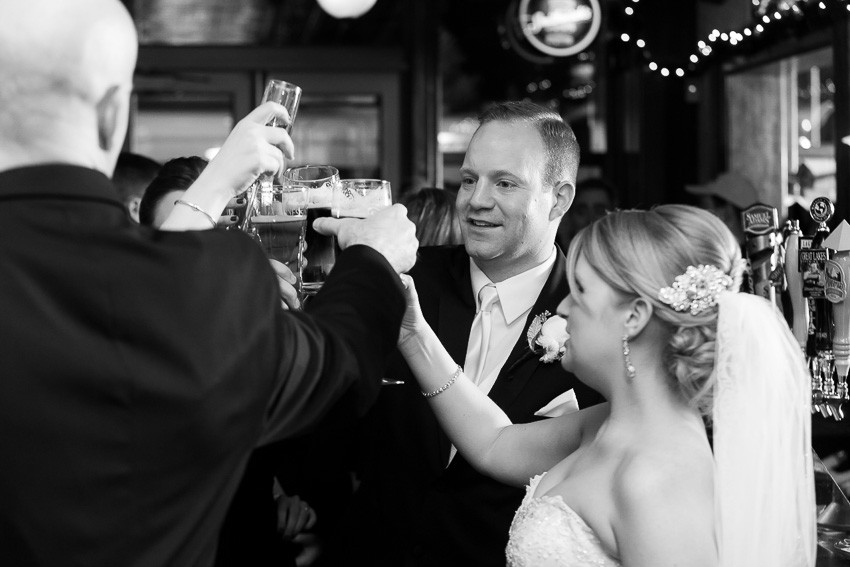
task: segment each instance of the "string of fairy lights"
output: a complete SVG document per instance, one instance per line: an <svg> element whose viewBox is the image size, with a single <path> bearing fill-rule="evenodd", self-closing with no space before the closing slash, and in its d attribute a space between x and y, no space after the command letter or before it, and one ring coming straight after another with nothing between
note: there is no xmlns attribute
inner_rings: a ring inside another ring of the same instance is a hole
<svg viewBox="0 0 850 567"><path fill-rule="evenodd" d="M648 41L634 25L627 31L620 33L620 41L633 47L639 51L647 70L663 77L681 78L696 74L714 59L732 54L736 51L745 49L754 43L774 35L779 31L792 31L798 27L829 23L839 10L850 12L850 0L751 0L753 7L753 20L743 28L723 31L715 29L694 45L693 51L677 61L661 60L654 57ZM639 21L640 0L624 0L622 10L625 22Z"/></svg>

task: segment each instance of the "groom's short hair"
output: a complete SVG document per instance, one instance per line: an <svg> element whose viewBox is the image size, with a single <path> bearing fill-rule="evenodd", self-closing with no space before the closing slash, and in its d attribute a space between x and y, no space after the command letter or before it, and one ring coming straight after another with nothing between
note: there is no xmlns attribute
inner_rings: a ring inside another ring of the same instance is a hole
<svg viewBox="0 0 850 567"><path fill-rule="evenodd" d="M486 108L478 117L480 126L490 122L526 123L535 127L540 135L547 153L543 178L545 184L552 186L560 182L567 181L575 185L580 157L580 149L573 130L558 113L536 104L526 101L497 102Z"/></svg>

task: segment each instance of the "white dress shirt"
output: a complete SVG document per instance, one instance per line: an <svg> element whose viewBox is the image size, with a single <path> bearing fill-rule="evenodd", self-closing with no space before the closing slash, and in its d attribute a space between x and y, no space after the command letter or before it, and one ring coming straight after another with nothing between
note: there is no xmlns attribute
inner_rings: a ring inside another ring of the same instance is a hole
<svg viewBox="0 0 850 567"><path fill-rule="evenodd" d="M480 290L489 284L495 285L499 298L491 309L491 330L488 350L478 386L485 394L489 393L521 334L526 331L525 325L526 319L550 275L556 259L556 250L554 245L550 256L540 265L501 282L493 284L470 257L470 268L473 297L477 298ZM451 445L448 466L456 454L456 448Z"/></svg>
<svg viewBox="0 0 850 567"><path fill-rule="evenodd" d="M526 319L544 286L554 266L556 255L554 246L549 257L539 266L495 284L499 298L491 310L491 331L488 352L485 359L484 367L478 386L484 393L488 394L521 334L525 332ZM481 288L492 283L470 257L470 268L473 297L477 297Z"/></svg>

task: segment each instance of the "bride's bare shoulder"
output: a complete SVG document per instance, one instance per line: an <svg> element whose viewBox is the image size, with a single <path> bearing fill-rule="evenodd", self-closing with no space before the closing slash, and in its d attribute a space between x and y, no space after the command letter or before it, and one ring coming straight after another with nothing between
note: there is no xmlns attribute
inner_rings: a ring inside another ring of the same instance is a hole
<svg viewBox="0 0 850 567"><path fill-rule="evenodd" d="M625 487L636 491L658 488L664 493L680 485L686 487L698 483L702 485L713 478L713 462L709 453L687 445L676 447L661 448L653 446L643 449L629 451L619 463L615 476Z"/></svg>
<svg viewBox="0 0 850 567"><path fill-rule="evenodd" d="M690 439L686 436L671 435L669 438L639 442L624 455L615 472L613 479L615 497L623 507L640 509L647 506L663 507L674 517L696 513L706 513L710 518L713 505L714 466L711 452L706 441L704 445L697 439Z"/></svg>
<svg viewBox="0 0 850 567"><path fill-rule="evenodd" d="M646 564L663 565L662 558L671 564L702 565L714 565L716 560L714 545L714 521L713 463L710 458L706 460L703 451L686 446L663 450L650 443L646 449L632 451L621 461L613 478L612 496L616 513L612 518L612 527L620 543L620 557L624 560L635 556L656 558Z"/></svg>

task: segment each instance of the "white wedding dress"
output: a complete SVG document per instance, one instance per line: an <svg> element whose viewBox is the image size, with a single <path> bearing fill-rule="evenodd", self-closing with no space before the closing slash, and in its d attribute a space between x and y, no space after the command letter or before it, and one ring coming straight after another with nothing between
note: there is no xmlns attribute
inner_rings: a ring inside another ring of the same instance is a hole
<svg viewBox="0 0 850 567"><path fill-rule="evenodd" d="M811 567L816 563L817 539L811 441L811 377L799 347L780 313L771 302L752 294L724 292L717 297L719 305L713 421L715 527L720 565L732 566ZM564 567L621 566L620 562L606 553L594 531L558 496L534 495L542 474L531 479L524 499L512 522L506 554L509 567Z"/></svg>
<svg viewBox="0 0 850 567"><path fill-rule="evenodd" d="M525 497L515 515L510 529L508 545L506 549L508 567L621 567L620 562L605 552L597 536L578 514L569 507L560 496L535 496L536 488L544 475L537 475L530 480Z"/></svg>

